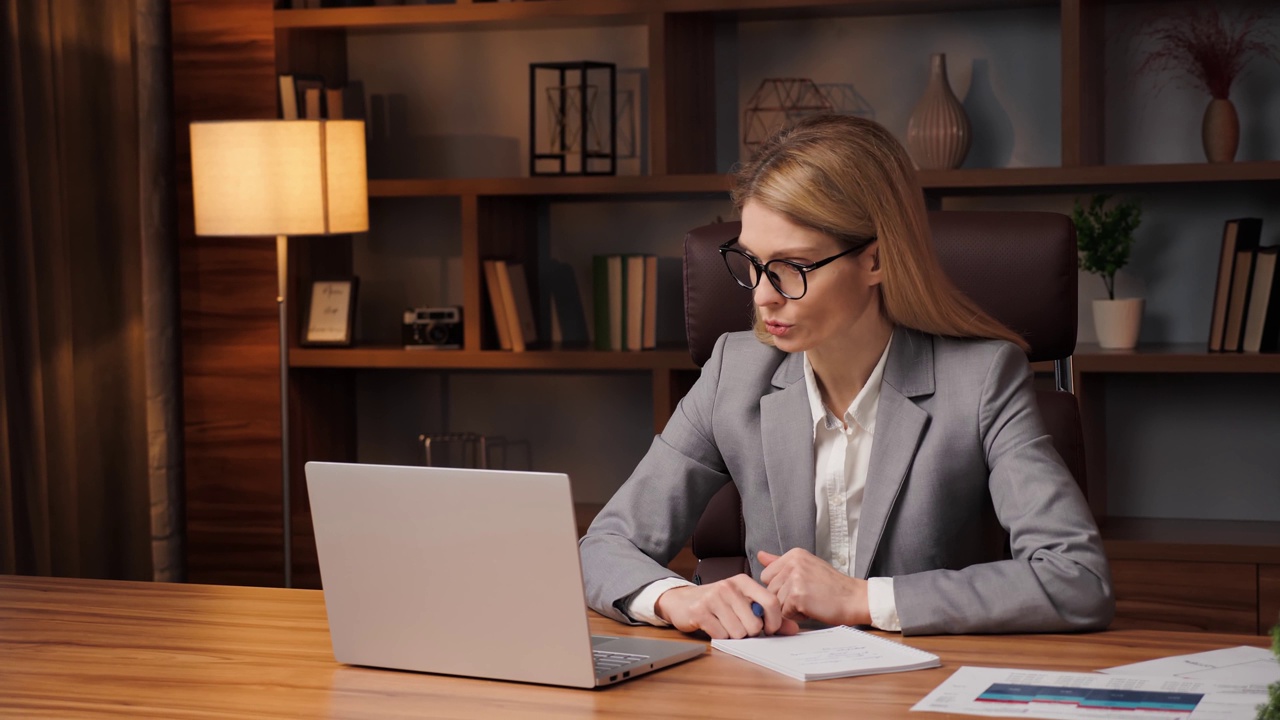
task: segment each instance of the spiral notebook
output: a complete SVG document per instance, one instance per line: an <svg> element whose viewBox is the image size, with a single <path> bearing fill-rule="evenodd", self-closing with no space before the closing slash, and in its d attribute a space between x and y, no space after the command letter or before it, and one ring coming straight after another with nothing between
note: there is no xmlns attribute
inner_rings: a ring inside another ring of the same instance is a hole
<svg viewBox="0 0 1280 720"><path fill-rule="evenodd" d="M750 638L734 640L712 640L712 647L796 679L806 681L915 670L941 666L936 655L847 626L838 626L794 635Z"/></svg>

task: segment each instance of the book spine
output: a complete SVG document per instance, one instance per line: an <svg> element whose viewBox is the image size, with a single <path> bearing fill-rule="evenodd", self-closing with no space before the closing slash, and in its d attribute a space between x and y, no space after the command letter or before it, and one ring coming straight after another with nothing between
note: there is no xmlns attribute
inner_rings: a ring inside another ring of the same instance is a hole
<svg viewBox="0 0 1280 720"><path fill-rule="evenodd" d="M641 255L628 255L626 259L626 289L625 299L626 322L625 349L631 351L643 350L645 269L645 257Z"/></svg>
<svg viewBox="0 0 1280 720"><path fill-rule="evenodd" d="M1248 311L1256 250L1250 249L1240 249L1236 254L1228 311L1221 349L1225 352L1239 352L1243 337L1244 319Z"/></svg>
<svg viewBox="0 0 1280 720"><path fill-rule="evenodd" d="M593 345L596 350L605 351L610 350L610 338L611 334L609 304L609 285L608 256L598 255L593 258L593 297L594 319L594 338Z"/></svg>
<svg viewBox="0 0 1280 720"><path fill-rule="evenodd" d="M657 288L658 258L653 255L645 256L644 277L644 314L642 348L647 349L656 349L657 302Z"/></svg>
<svg viewBox="0 0 1280 720"><path fill-rule="evenodd" d="M525 352L527 347L511 283L507 263L500 260L494 262L497 275L498 284L513 352Z"/></svg>
<svg viewBox="0 0 1280 720"><path fill-rule="evenodd" d="M281 114L280 117L285 120L298 120L298 108L296 87L294 76L289 74L281 74L278 79L280 95Z"/></svg>
<svg viewBox="0 0 1280 720"><path fill-rule="evenodd" d="M623 257L619 255L608 256L608 305L609 327L609 342L608 349L614 351L622 351L625 334L625 279L626 275L623 268Z"/></svg>
<svg viewBox="0 0 1280 720"><path fill-rule="evenodd" d="M496 261L486 259L483 263L487 289L495 327L501 350L512 350L512 342L509 332L509 326L505 313L505 308L502 297L496 266Z"/></svg>
<svg viewBox="0 0 1280 720"><path fill-rule="evenodd" d="M1280 352L1280 259L1277 259L1277 266L1273 269L1269 297L1267 301L1264 320L1258 345L1258 352L1271 353Z"/></svg>

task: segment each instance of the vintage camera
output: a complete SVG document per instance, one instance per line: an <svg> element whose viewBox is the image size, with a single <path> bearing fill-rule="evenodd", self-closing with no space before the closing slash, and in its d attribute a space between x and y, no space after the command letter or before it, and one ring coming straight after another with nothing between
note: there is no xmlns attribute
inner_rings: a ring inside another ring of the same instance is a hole
<svg viewBox="0 0 1280 720"><path fill-rule="evenodd" d="M403 344L407 348L436 349L461 349L463 340L462 308L455 307L413 308L406 309L403 316L402 333Z"/></svg>

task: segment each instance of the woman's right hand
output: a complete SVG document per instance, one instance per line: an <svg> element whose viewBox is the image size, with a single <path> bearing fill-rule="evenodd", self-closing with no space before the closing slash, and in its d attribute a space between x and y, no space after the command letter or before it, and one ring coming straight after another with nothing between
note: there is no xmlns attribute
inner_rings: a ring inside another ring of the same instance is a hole
<svg viewBox="0 0 1280 720"><path fill-rule="evenodd" d="M735 639L761 635L793 635L800 629L795 621L783 617L780 603L773 593L746 574L741 574L707 585L672 588L660 595L654 608L657 615L683 632L703 631L713 639ZM751 606L753 600L764 608L764 618L755 617Z"/></svg>

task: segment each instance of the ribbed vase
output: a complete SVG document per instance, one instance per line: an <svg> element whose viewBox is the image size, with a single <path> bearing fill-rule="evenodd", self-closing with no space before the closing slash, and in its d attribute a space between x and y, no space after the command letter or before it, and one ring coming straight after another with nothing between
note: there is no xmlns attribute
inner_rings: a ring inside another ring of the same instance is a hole
<svg viewBox="0 0 1280 720"><path fill-rule="evenodd" d="M945 53L931 55L931 70L928 86L909 119L907 133L907 149L920 169L951 169L959 167L963 162L970 146L971 132L970 124L962 105L950 88L947 74Z"/></svg>
<svg viewBox="0 0 1280 720"><path fill-rule="evenodd" d="M1229 99L1214 98L1206 109L1202 126L1202 140L1207 160L1212 163L1233 162L1237 151L1239 139L1239 121L1237 112Z"/></svg>

